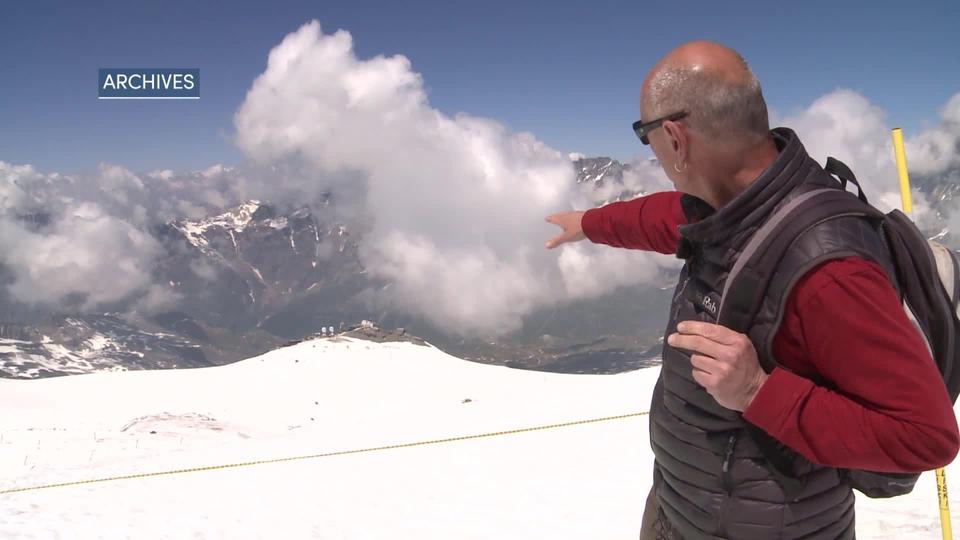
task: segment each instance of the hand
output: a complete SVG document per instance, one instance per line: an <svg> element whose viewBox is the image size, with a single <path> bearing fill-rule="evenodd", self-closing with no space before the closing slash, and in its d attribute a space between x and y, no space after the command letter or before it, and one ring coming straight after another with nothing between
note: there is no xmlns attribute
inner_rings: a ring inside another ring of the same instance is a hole
<svg viewBox="0 0 960 540"><path fill-rule="evenodd" d="M557 213L546 217L547 222L560 226L563 229L561 233L547 241L545 245L547 249L551 249L564 243L580 241L586 238L581 226L581 222L584 211L568 211L570 212Z"/></svg>
<svg viewBox="0 0 960 540"><path fill-rule="evenodd" d="M748 407L768 376L760 366L755 348L748 337L720 325L696 321L683 321L678 324L677 332L668 336L668 344L676 348L691 351L692 374L695 381L706 389L709 394L723 407L742 412Z"/></svg>

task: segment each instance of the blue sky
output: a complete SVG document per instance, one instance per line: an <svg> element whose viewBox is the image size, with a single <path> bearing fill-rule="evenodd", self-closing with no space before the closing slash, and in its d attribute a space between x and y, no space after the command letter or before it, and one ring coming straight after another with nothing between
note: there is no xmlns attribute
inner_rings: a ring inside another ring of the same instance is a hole
<svg viewBox="0 0 960 540"><path fill-rule="evenodd" d="M118 163L137 171L202 168L218 162L235 164L244 158L232 143L233 116L254 78L264 70L268 51L286 35L311 19L318 19L325 33L341 28L351 31L360 58L381 54L407 56L424 79L432 105L447 113L462 111L495 119L515 130L527 130L557 149L626 159L643 151L628 127L637 115L637 92L645 71L670 48L689 39L710 38L738 49L758 74L771 109L790 114L837 87L853 88L886 111L890 125L901 125L909 132L936 123L938 109L960 89L960 2L925 2L912 7L902 2L506 2L484 1L405 2L352 0L317 2L2 2L0 10L0 161L32 164L44 171L86 172L101 162ZM97 101L97 69L101 67L198 67L202 76L200 101Z"/></svg>

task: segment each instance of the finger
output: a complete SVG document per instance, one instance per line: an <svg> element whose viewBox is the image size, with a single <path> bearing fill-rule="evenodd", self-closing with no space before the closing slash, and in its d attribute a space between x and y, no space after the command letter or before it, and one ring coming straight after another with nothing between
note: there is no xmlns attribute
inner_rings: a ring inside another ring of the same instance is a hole
<svg viewBox="0 0 960 540"><path fill-rule="evenodd" d="M551 214L546 217L545 220L549 223L555 224L559 225L559 214Z"/></svg>
<svg viewBox="0 0 960 540"><path fill-rule="evenodd" d="M695 371L701 372L705 374L716 375L721 371L722 367L716 359L703 355L695 354L690 357L691 364Z"/></svg>
<svg viewBox="0 0 960 540"><path fill-rule="evenodd" d="M692 376L695 382L709 391L714 385L714 377L710 374L702 371L696 370L692 370Z"/></svg>
<svg viewBox="0 0 960 540"><path fill-rule="evenodd" d="M545 245L547 249L551 249L565 242L566 242L565 234L561 233L547 241Z"/></svg>
<svg viewBox="0 0 960 540"><path fill-rule="evenodd" d="M715 358L719 358L726 357L728 352L728 346L710 339L701 335L691 334L685 334L673 333L668 338L668 344L674 347L703 354Z"/></svg>
<svg viewBox="0 0 960 540"><path fill-rule="evenodd" d="M677 331L682 334L690 334L703 336L711 340L722 344L731 345L736 344L740 334L723 326L707 322L690 320L679 323L677 327Z"/></svg>

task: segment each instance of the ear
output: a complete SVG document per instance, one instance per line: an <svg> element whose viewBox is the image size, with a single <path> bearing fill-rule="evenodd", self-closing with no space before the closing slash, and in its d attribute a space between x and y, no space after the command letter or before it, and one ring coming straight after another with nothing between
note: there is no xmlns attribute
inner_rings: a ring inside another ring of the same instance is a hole
<svg viewBox="0 0 960 540"><path fill-rule="evenodd" d="M686 162L689 151L689 140L685 127L677 122L673 121L663 121L662 128L669 138L673 151L677 153L679 162Z"/></svg>

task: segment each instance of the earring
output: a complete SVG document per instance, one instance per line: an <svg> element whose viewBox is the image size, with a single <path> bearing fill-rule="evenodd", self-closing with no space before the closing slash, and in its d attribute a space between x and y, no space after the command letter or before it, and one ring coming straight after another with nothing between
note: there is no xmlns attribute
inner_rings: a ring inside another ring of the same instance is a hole
<svg viewBox="0 0 960 540"><path fill-rule="evenodd" d="M676 161L673 166L676 172L678 173L682 173L686 170L687 166L685 163L682 169L678 167Z"/></svg>

